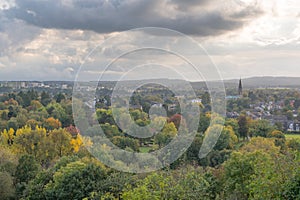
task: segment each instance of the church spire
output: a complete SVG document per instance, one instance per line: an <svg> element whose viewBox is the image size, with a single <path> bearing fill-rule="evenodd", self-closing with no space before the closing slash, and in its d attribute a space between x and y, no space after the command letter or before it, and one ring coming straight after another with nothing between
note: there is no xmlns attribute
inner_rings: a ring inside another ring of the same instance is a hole
<svg viewBox="0 0 300 200"><path fill-rule="evenodd" d="M238 89L238 94L241 95L242 95L243 91L242 84L242 80L240 77Z"/></svg>

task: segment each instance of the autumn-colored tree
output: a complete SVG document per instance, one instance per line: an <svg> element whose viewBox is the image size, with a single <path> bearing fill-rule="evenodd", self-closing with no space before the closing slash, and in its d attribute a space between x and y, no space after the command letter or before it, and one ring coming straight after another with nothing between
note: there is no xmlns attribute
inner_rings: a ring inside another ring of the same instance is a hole
<svg viewBox="0 0 300 200"><path fill-rule="evenodd" d="M62 126L61 122L59 120L52 117L51 117L47 119L46 119L44 123L44 127L48 130L52 130L61 128Z"/></svg>
<svg viewBox="0 0 300 200"><path fill-rule="evenodd" d="M69 132L72 136L72 137L76 138L79 133L80 135L80 133L79 129L72 125L70 125L70 126L65 128L66 131Z"/></svg>
<svg viewBox="0 0 300 200"><path fill-rule="evenodd" d="M75 137L77 138L72 138L70 142L70 143L72 146L73 152L75 153L79 152L80 149L83 145L83 139L79 134ZM86 143L88 143L87 141Z"/></svg>
<svg viewBox="0 0 300 200"><path fill-rule="evenodd" d="M10 128L9 130L4 129L2 133L1 132L0 140L3 145L9 145L9 146L13 145L15 136L14 135L15 132L14 129Z"/></svg>
<svg viewBox="0 0 300 200"><path fill-rule="evenodd" d="M183 119L181 115L180 114L176 114L172 116L168 119L169 124L171 122L173 122L177 130L178 130L181 124L181 122Z"/></svg>

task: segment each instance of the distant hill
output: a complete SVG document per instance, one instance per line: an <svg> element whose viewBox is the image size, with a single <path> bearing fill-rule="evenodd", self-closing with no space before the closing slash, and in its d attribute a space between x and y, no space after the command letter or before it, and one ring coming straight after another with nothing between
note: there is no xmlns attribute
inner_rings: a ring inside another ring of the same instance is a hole
<svg viewBox="0 0 300 200"><path fill-rule="evenodd" d="M300 88L300 77L280 77L265 76L261 77L242 78L243 88L281 88ZM151 83L167 83L179 87L183 84L182 80L172 79L151 79ZM74 81L43 81L44 84L49 85L55 87L65 84L73 87ZM231 79L229 80L224 80L224 85L225 83L226 88L238 88L239 79ZM121 82L124 87L130 87L134 86L138 83L142 84L144 82L140 80L126 80ZM206 84L203 80L199 82L190 82L194 89L207 89ZM100 81L99 83L97 82L99 86L105 86L109 88L113 88L118 81ZM81 84L87 86L96 84L94 80L89 82L81 82ZM6 85L7 81L0 81L0 86ZM36 81L10 81L13 82L38 82Z"/></svg>
<svg viewBox="0 0 300 200"><path fill-rule="evenodd" d="M242 79L243 87L246 88L275 88L279 87L288 88L300 88L300 77L277 77L265 76L263 77L254 77ZM231 87L235 86L237 87L239 79L234 79L236 80L225 80L224 82L227 87Z"/></svg>

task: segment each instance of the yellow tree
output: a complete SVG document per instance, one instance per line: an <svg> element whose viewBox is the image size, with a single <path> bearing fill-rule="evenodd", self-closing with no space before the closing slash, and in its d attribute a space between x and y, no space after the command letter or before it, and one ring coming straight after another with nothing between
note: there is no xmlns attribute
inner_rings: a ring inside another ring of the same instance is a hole
<svg viewBox="0 0 300 200"><path fill-rule="evenodd" d="M64 129L56 129L50 132L49 133L49 139L53 142L54 148L55 151L57 156L62 157L62 156L71 154L73 147L73 146L71 143L72 138L71 134Z"/></svg>
<svg viewBox="0 0 300 200"><path fill-rule="evenodd" d="M39 128L39 126L36 130L32 130L30 126L26 126L16 131L15 144L16 145L18 150L21 151L25 152L25 153L33 155L37 158L42 145L42 144L46 138L46 130L43 128Z"/></svg>
<svg viewBox="0 0 300 200"><path fill-rule="evenodd" d="M1 131L1 137L0 137L1 139L0 140L3 145L7 145L11 146L12 145L14 141L14 136L15 138L14 133L15 133L14 129L10 128L9 130L4 129L2 133Z"/></svg>
<svg viewBox="0 0 300 200"><path fill-rule="evenodd" d="M81 136L79 134L75 137L77 138L72 138L70 142L71 145L74 152L77 153L79 151L83 144L83 140Z"/></svg>

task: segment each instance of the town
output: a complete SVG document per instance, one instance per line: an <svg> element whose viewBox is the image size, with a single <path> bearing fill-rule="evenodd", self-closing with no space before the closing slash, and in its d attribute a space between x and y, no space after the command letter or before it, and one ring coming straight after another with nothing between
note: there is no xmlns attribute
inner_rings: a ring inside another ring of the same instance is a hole
<svg viewBox="0 0 300 200"><path fill-rule="evenodd" d="M254 120L260 119L269 121L271 125L275 125L281 130L285 132L294 133L300 132L300 89L294 86L281 88L275 87L261 88L258 84L258 89L243 87L243 79L236 80L236 84L228 84L226 94L227 107L226 118L238 118L242 113ZM191 83L194 87L198 97L193 99L186 97L180 97L176 96L166 88L158 85L148 85L133 91L128 91L133 93L131 108L137 108L145 112L149 111L150 106L153 105L160 107L164 107L167 111L174 114L180 112L177 98L185 98L192 103L200 103L204 107L203 112L209 111L210 97L204 82L199 83ZM74 83L70 81L0 81L0 96L8 92L15 92L31 90L42 91L48 92L53 95L59 92L71 97ZM96 90L95 97L91 98L87 104L90 108L96 105L96 108L107 108L111 105L110 98L115 85L115 81L107 81L98 83L97 89L87 82L82 84L80 90L85 91ZM142 99L141 96L147 97L149 99ZM178 81L172 81L179 85ZM124 88L126 91L126 82Z"/></svg>

